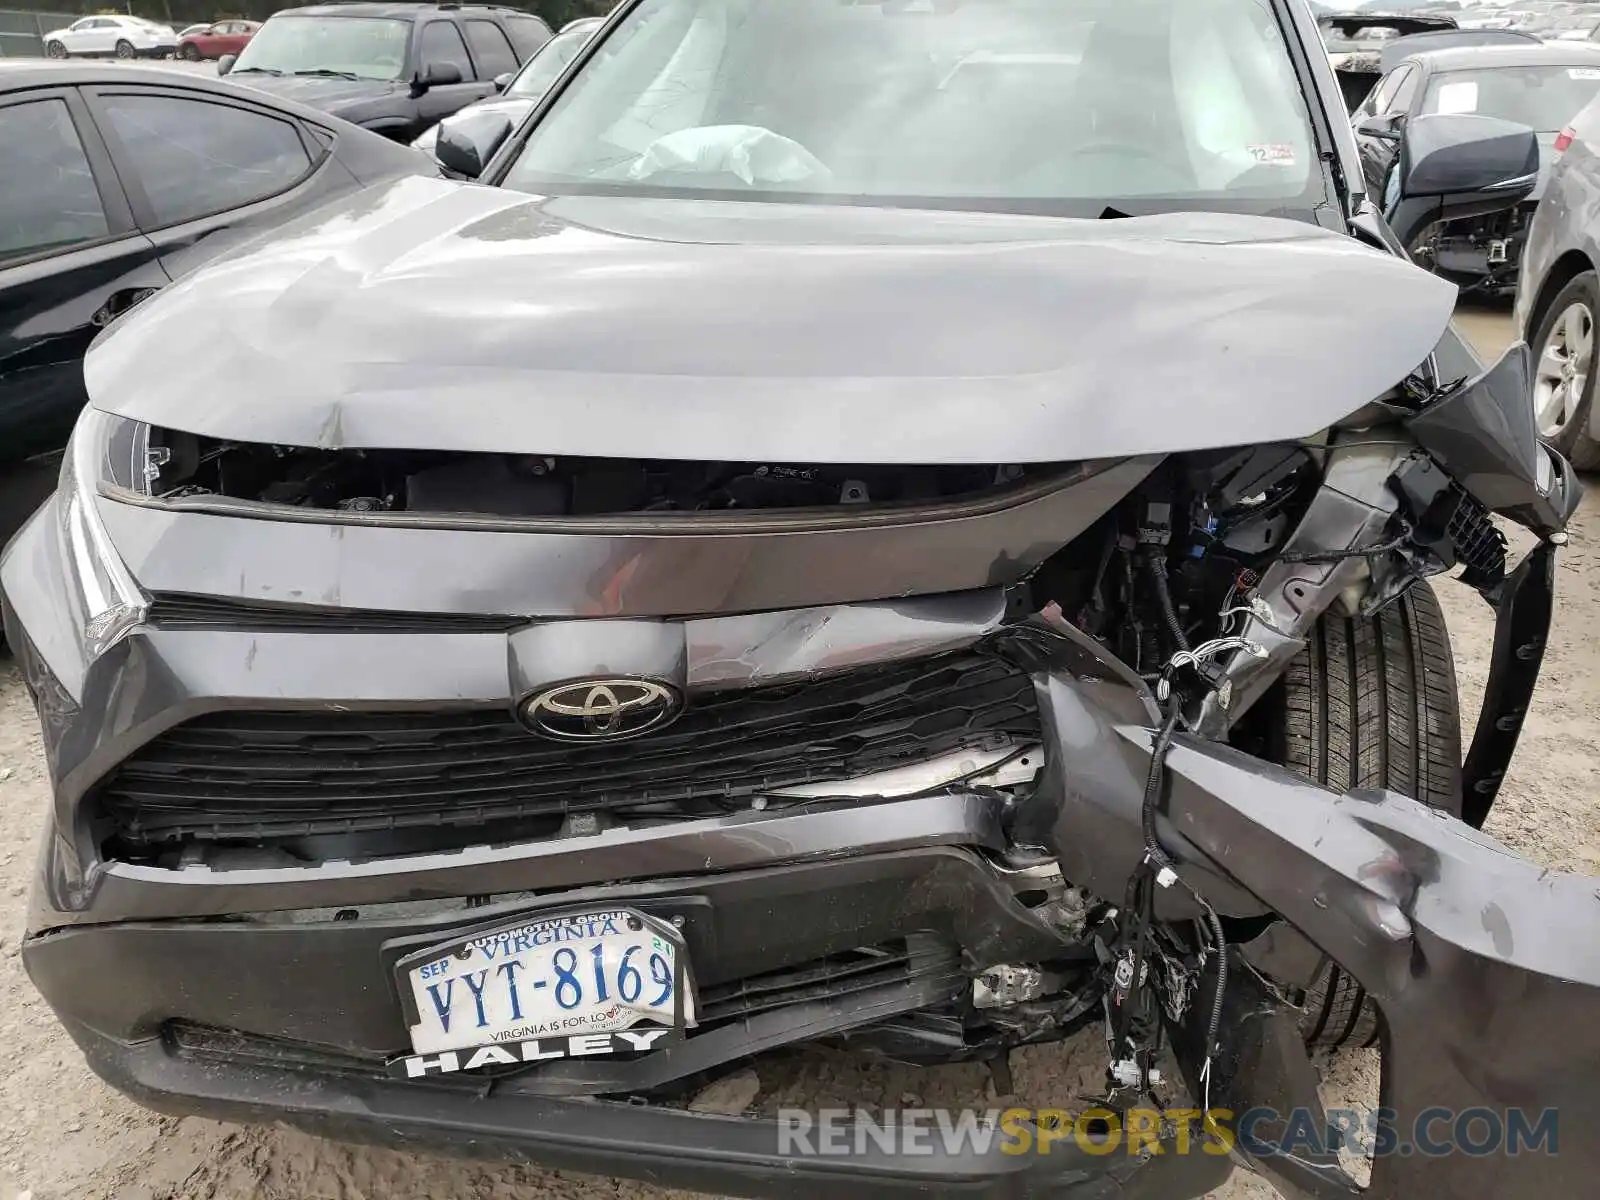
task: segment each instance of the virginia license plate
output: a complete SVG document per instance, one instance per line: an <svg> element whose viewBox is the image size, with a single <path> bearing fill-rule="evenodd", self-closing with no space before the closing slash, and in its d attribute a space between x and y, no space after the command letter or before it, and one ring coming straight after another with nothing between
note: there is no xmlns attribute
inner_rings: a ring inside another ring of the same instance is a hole
<svg viewBox="0 0 1600 1200"><path fill-rule="evenodd" d="M395 967L414 1052L390 1062L391 1073L410 1078L598 1055L638 1055L661 1049L694 1023L694 1006L685 950L675 928L667 922L630 909L604 909L522 921L430 948L402 959Z"/></svg>

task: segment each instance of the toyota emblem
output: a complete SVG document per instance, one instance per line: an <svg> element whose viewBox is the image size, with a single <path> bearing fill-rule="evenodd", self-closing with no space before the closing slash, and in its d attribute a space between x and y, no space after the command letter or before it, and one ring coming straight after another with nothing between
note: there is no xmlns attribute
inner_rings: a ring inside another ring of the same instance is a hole
<svg viewBox="0 0 1600 1200"><path fill-rule="evenodd" d="M568 741L596 741L637 736L668 725L681 713L683 705L680 693L668 685L645 679L589 679L563 684L534 695L523 703L521 710L524 721L533 731L553 739Z"/></svg>

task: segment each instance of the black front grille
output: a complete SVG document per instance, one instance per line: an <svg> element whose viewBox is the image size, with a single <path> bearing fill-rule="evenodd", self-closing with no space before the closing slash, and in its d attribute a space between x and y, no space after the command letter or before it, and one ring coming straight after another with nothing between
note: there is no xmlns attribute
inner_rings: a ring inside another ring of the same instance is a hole
<svg viewBox="0 0 1600 1200"><path fill-rule="evenodd" d="M96 790L98 814L110 823L109 840L124 847L148 847L195 841L259 844L317 836L404 831L471 831L471 837L522 831L580 811L645 809L668 815L715 811L777 788L847 779L957 751L1040 737L1032 683L1012 665L982 651L968 651L789 684L716 693L694 698L683 718L662 732L618 743L574 747L541 739L519 726L507 709L406 712L232 711L207 714L160 735L122 763Z"/></svg>

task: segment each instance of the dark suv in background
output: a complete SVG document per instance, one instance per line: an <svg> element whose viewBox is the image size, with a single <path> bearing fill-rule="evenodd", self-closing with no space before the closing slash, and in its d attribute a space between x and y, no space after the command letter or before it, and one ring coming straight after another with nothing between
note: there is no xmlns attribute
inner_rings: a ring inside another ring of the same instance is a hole
<svg viewBox="0 0 1600 1200"><path fill-rule="evenodd" d="M443 118L496 92L495 77L514 71L553 36L550 27L538 16L497 6L401 3L347 3L288 9L271 16L237 57L223 56L218 71L263 91L303 103L407 143Z"/></svg>

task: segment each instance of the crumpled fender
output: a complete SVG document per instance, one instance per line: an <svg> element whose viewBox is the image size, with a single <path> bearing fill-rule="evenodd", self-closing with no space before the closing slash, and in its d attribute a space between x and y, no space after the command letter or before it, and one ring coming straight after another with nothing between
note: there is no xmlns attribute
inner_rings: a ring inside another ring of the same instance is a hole
<svg viewBox="0 0 1600 1200"><path fill-rule="evenodd" d="M1600 1169L1600 998L1600 881L1540 868L1461 822L1393 792L1335 794L1224 746L1178 739L1167 758L1172 821L1204 855L1352 974L1382 1012L1383 1102L1399 1132L1414 1129L1429 1110L1521 1110L1533 1122L1546 1109L1558 1110L1558 1153L1379 1157L1366 1195L1374 1200L1411 1200L1423 1194L1482 1200L1537 1196L1544 1200L1592 1195ZM1240 1110L1264 1103L1320 1110L1299 1040L1282 1036L1287 1009L1246 972L1224 1028L1225 1058L1211 1102ZM1315 1196L1350 1196L1353 1183L1332 1165L1292 1155L1261 1158L1257 1164L1292 1190ZM1178 1046L1188 1070L1198 1077L1198 1041L1192 1028ZM1123 728L1123 736L1148 747L1150 732Z"/></svg>
<svg viewBox="0 0 1600 1200"><path fill-rule="evenodd" d="M1315 1076L1291 1006L1262 977L1303 983L1324 953L1353 975L1380 1009L1384 1067L1382 1102L1401 1141L1433 1110L1490 1109L1504 1122L1513 1108L1535 1126L1546 1109L1557 1109L1559 1153L1378 1157L1368 1195L1372 1200L1561 1198L1591 1195L1600 1167L1600 1015L1600 880L1542 869L1461 821L1391 791L1336 793L1220 743L1180 734L1167 755L1157 831L1185 880L1225 917L1279 916L1243 962L1236 952L1226 988L1220 1057L1212 1063L1208 1094L1213 1108L1297 1110L1323 1121ZM1027 640L1052 749L1035 794L1018 813L1018 836L1034 837L1056 853L1066 877L1115 903L1144 851L1138 825L1141 790L1154 741L1152 702L1141 680L1070 624L1039 621ZM1496 649L1494 675L1525 641L1538 641L1547 618L1552 548L1547 542L1519 569ZM1350 1196L1361 1192L1332 1154L1250 1154L1289 1196ZM1196 1101L1208 1090L1200 1074L1214 977L1191 999L1188 1022L1169 1031ZM1157 889L1157 916L1169 921L1196 915L1183 887ZM1479 745L1472 754L1503 766L1511 745ZM1254 1132L1270 1145L1269 1121ZM1525 598L1534 613L1528 622L1519 613ZM1476 775L1498 782L1498 769Z"/></svg>

